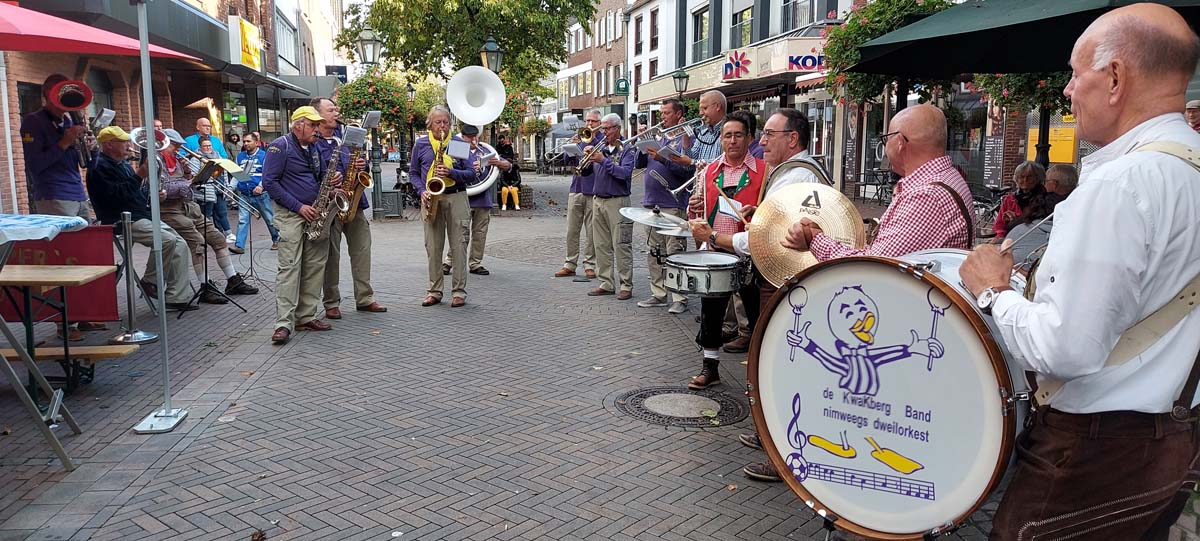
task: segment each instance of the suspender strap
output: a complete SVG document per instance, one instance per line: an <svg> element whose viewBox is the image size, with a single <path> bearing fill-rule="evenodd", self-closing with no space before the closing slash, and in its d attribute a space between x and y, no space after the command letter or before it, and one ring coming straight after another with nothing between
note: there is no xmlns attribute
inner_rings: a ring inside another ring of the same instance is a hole
<svg viewBox="0 0 1200 541"><path fill-rule="evenodd" d="M949 193L959 209L963 217L965 225L968 242L966 247L969 249L973 248L975 243L974 236L974 230L972 218L962 198L958 192L948 185L942 182L934 182L933 184L941 187Z"/></svg>

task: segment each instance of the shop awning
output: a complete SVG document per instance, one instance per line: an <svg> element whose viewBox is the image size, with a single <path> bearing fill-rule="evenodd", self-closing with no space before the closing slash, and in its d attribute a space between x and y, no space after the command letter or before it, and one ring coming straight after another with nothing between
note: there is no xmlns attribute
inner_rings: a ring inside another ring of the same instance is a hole
<svg viewBox="0 0 1200 541"><path fill-rule="evenodd" d="M796 90L802 90L807 88L811 88L824 85L826 81L827 72L814 72L796 77L795 86Z"/></svg>
<svg viewBox="0 0 1200 541"><path fill-rule="evenodd" d="M1068 62L1074 42L1090 23L1106 11L1143 0L968 0L962 3L877 38L859 47L861 60L849 71L902 76L952 76L964 73L1025 73L1069 70ZM1188 21L1195 21L1200 15L1200 0L1154 0L1179 10Z"/></svg>
<svg viewBox="0 0 1200 541"><path fill-rule="evenodd" d="M139 41L111 32L9 4L0 2L0 50L103 55L138 56L139 50ZM151 44L149 48L151 57L182 59L200 61L196 57Z"/></svg>

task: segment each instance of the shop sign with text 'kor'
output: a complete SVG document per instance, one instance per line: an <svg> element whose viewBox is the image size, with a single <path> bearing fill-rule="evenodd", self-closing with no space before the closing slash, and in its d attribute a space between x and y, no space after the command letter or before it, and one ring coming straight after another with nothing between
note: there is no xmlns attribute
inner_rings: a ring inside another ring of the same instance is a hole
<svg viewBox="0 0 1200 541"><path fill-rule="evenodd" d="M824 66L825 56L819 51L814 48L809 54L793 54L788 56L788 71L809 72L816 72L824 70Z"/></svg>

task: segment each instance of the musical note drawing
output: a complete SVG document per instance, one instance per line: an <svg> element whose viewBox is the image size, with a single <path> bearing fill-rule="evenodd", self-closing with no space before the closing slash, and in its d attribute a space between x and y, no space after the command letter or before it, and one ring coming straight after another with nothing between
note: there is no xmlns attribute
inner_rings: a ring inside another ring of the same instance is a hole
<svg viewBox="0 0 1200 541"><path fill-rule="evenodd" d="M875 342L881 315L877 303L859 286L844 286L831 300L827 308L826 321L835 339L834 353L829 352L809 338L807 334L812 321L800 322L802 317L794 307L795 325L787 333L787 341L792 348L799 348L820 363L822 367L840 377L838 386L854 394L877 395L880 388L879 368L885 364L914 357L926 357L932 370L932 359L944 356L944 345L935 337L938 307L930 298L933 321L929 338L921 338L915 329L910 329L911 343L876 347Z"/></svg>
<svg viewBox="0 0 1200 541"><path fill-rule="evenodd" d="M816 463L809 463L806 472L806 480L819 480L858 488L864 490L873 490L926 500L936 500L935 485L930 482L902 478L843 467Z"/></svg>

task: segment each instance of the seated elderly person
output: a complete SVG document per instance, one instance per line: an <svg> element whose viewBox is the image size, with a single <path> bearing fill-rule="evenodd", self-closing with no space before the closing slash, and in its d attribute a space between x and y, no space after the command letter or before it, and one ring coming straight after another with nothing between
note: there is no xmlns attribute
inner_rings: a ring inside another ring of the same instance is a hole
<svg viewBox="0 0 1200 541"><path fill-rule="evenodd" d="M1065 199L1076 187L1078 182L1079 174L1078 170L1072 165L1064 164L1055 164L1048 169L1046 173L1046 180L1044 184L1045 190L1056 194Z"/></svg>
<svg viewBox="0 0 1200 541"><path fill-rule="evenodd" d="M215 292L215 284L209 282L204 272L205 242L214 250L218 265L227 279L225 294L257 294L258 290L246 283L242 276L233 267L225 236L217 230L212 221L205 219L201 207L195 202L190 179L197 171L190 171L189 160L174 159L185 142L175 130L167 129L169 145L161 154L162 158L159 163L166 163L162 184L165 194L161 208L161 220L172 227L185 239L192 253L191 260L194 271L202 284L201 303L224 304L229 301Z"/></svg>
<svg viewBox="0 0 1200 541"><path fill-rule="evenodd" d="M149 195L143 186L143 178L147 173L144 164L136 174L127 161L131 149L130 136L121 127L111 126L100 131L96 139L100 146L100 154L88 170L86 181L88 194L100 223L115 225L116 234L130 234L134 242L153 248L153 225L149 208ZM187 272L188 248L182 237L166 223L161 226L162 262L164 273L166 308L176 310L195 310L195 306L189 304L191 290ZM157 298L159 293L156 286L157 269L152 253L142 278L141 286L147 295ZM131 212L132 220L130 231L122 231L121 213ZM166 195L161 190L157 195L161 200Z"/></svg>
<svg viewBox="0 0 1200 541"><path fill-rule="evenodd" d="M1053 226L1053 218L1043 221L1053 212L1057 203L1062 200L1058 195L1052 192L1045 192L1039 195L1034 196L1027 206L1022 209L1022 214L1011 223L1003 246L1012 246L1011 250L1014 262L1019 266L1019 270L1028 272L1032 262L1029 257L1031 253L1048 244L1051 230Z"/></svg>
<svg viewBox="0 0 1200 541"><path fill-rule="evenodd" d="M1041 165L1032 161L1026 161L1017 166L1013 174L1013 181L1017 189L1004 197L997 215L993 229L997 237L1004 237L1016 219L1020 217L1023 209L1031 203L1035 197L1045 193L1044 183L1046 178L1046 169Z"/></svg>

